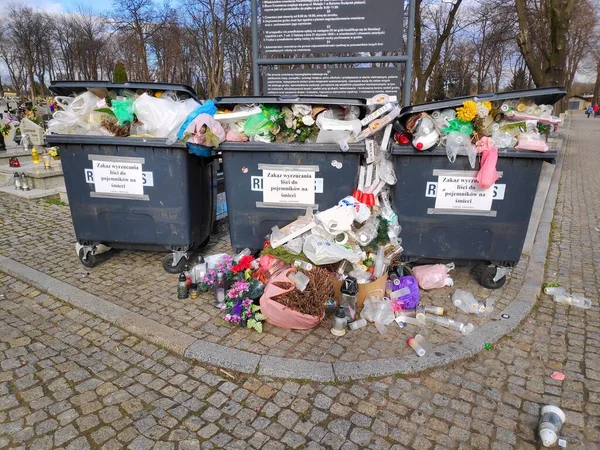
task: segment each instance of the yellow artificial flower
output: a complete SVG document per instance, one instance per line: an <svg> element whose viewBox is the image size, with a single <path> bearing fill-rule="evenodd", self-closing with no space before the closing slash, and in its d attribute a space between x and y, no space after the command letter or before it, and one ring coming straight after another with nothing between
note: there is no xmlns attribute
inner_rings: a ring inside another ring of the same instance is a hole
<svg viewBox="0 0 600 450"><path fill-rule="evenodd" d="M492 103L489 101L485 101L481 103L489 110L487 111L490 111L492 110Z"/></svg>
<svg viewBox="0 0 600 450"><path fill-rule="evenodd" d="M464 122L470 122L478 115L478 110L476 102L470 100L466 100L468 101L463 102L463 106L456 109L457 114L456 118Z"/></svg>

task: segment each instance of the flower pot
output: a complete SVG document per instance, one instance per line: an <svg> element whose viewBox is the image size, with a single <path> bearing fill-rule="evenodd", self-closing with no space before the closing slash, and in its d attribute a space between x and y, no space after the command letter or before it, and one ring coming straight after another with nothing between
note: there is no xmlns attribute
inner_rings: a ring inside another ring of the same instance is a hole
<svg viewBox="0 0 600 450"><path fill-rule="evenodd" d="M53 158L55 161L59 161L60 159L60 155L56 155L58 156L53 156Z"/></svg>

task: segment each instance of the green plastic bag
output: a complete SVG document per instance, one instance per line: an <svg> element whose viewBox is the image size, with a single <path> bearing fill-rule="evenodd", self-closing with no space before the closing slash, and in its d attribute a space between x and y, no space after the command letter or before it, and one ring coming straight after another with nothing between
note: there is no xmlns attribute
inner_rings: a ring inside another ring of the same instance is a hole
<svg viewBox="0 0 600 450"><path fill-rule="evenodd" d="M250 116L246 121L244 125L244 133L248 136L254 136L258 135L262 136L266 136L270 133L275 132L279 130L279 125L278 123L282 115L278 107L274 106L261 106L261 113Z"/></svg>
<svg viewBox="0 0 600 450"><path fill-rule="evenodd" d="M133 122L134 118L134 110L133 106L134 100L133 98L125 98L120 100L112 100L111 104L115 115L118 120L120 126L125 126Z"/></svg>
<svg viewBox="0 0 600 450"><path fill-rule="evenodd" d="M473 125L469 122L464 122L457 119L452 119L454 120L449 121L449 125L441 130L443 133L448 134L453 131L455 131L464 134L471 135L473 132Z"/></svg>

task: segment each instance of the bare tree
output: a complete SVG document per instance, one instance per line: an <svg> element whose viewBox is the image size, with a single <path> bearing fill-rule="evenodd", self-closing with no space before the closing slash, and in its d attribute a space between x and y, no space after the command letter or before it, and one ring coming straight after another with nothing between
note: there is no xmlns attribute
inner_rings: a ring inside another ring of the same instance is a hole
<svg viewBox="0 0 600 450"><path fill-rule="evenodd" d="M415 99L416 103L422 103L425 99L427 82L429 79L439 58L443 45L452 33L457 13L463 0L455 0L450 4L445 3L432 5L425 0L414 0L416 9L415 24L414 71L417 82L416 98ZM422 43L425 32L427 26L433 26L435 38L432 41L432 47L429 55L424 55Z"/></svg>
<svg viewBox="0 0 600 450"><path fill-rule="evenodd" d="M573 0L515 0L519 30L517 41L522 55L532 76L536 86L564 86L567 78L568 34L574 9L577 2Z"/></svg>

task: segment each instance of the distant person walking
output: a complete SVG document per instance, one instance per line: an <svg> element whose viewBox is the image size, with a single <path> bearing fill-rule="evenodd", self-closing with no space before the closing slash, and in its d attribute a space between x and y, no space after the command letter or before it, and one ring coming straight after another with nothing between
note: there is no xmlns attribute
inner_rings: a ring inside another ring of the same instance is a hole
<svg viewBox="0 0 600 450"><path fill-rule="evenodd" d="M593 111L593 109L591 105L589 105L586 111L587 118L589 118Z"/></svg>
<svg viewBox="0 0 600 450"><path fill-rule="evenodd" d="M596 104L593 108L594 113L594 117L597 117L598 113L600 109L600 107Z"/></svg>

